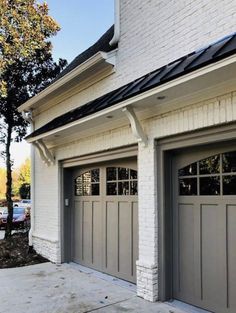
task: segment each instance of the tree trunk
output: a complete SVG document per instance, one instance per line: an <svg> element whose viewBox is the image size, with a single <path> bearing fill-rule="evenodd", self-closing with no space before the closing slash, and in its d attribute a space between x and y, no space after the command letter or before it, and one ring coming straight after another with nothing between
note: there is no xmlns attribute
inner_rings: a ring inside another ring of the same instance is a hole
<svg viewBox="0 0 236 313"><path fill-rule="evenodd" d="M13 210L12 191L12 163L11 158L10 149L12 138L12 127L8 124L7 132L6 147L5 145L6 151L6 174L7 178L6 185L6 197L8 210L8 214L6 227L5 234L5 238L7 238L11 236L12 229L13 215Z"/></svg>

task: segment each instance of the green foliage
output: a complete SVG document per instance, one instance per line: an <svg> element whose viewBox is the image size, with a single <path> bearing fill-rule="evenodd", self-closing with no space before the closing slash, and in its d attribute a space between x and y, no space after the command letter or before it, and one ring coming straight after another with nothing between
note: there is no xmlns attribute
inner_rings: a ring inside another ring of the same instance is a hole
<svg viewBox="0 0 236 313"><path fill-rule="evenodd" d="M24 183L20 186L19 190L19 194L22 200L23 199L30 199L30 184L26 183Z"/></svg>
<svg viewBox="0 0 236 313"><path fill-rule="evenodd" d="M20 184L20 185L25 184L30 184L31 170L31 163L29 158L27 158L24 163L20 166L19 171L18 180Z"/></svg>
<svg viewBox="0 0 236 313"><path fill-rule="evenodd" d="M18 197L23 193L29 195L30 193L29 188L30 190L30 182L31 184L30 177L31 179L30 170L31 172L30 164L30 160L28 157L22 165L18 168L14 169L12 172L12 195L16 197ZM0 199L4 199L5 198L6 190L6 172L5 168L0 168Z"/></svg>
<svg viewBox="0 0 236 313"><path fill-rule="evenodd" d="M9 213L8 217L10 225L13 216L12 199L12 166L13 162L11 158L10 151L11 142L13 141L20 142L26 134L28 124L17 110L19 106L38 93L46 87L61 71L65 67L67 63L65 60L60 59L58 63L54 62L49 48L50 44L42 49L37 51L35 55L30 59L32 60L26 59L19 60L8 67L3 76L3 79L8 81L6 97L0 97L0 116L1 120L0 129L0 143L4 144L6 150L1 153L6 162L7 175L6 186L6 196L8 203L8 209ZM6 236L7 238L11 232L11 226L7 227Z"/></svg>
<svg viewBox="0 0 236 313"><path fill-rule="evenodd" d="M20 196L25 199L27 197L22 197L21 194L22 193L29 195L30 193L28 189L30 189L30 182L31 174L30 176L31 168L30 160L28 157L23 164L15 171L13 173L13 192L14 196Z"/></svg>
<svg viewBox="0 0 236 313"><path fill-rule="evenodd" d="M1 135L1 142L5 143L7 138L7 129L10 124L12 131L12 135L15 135L14 140L18 142L26 135L27 123L16 109L30 98L42 90L57 76L67 63L65 60L60 59L58 63L54 62L52 56L48 47L50 44L43 49L37 51L31 60L25 59L17 62L8 67L3 76L3 79L8 81L7 88L7 97L0 97L0 116L4 120L0 127Z"/></svg>
<svg viewBox="0 0 236 313"><path fill-rule="evenodd" d="M0 199L1 199L5 198L6 188L6 170L4 168L0 168Z"/></svg>
<svg viewBox="0 0 236 313"><path fill-rule="evenodd" d="M0 95L3 96L7 94L7 90L8 80L1 79L7 69L13 64L24 59L30 59L35 56L35 52L39 50L44 49L47 45L46 39L47 39L56 34L60 28L53 18L48 15L48 5L44 2L41 4L34 0L0 0Z"/></svg>
<svg viewBox="0 0 236 313"><path fill-rule="evenodd" d="M13 184L12 175L12 170L13 160L11 159L10 148L12 141L20 142L26 134L28 124L17 110L19 106L38 93L46 87L57 76L67 63L66 61L60 59L58 63L54 62L51 53L51 43L46 40L56 34L59 29L58 25L48 14L48 7L45 3L39 4L34 0L0 0L0 141L5 147L5 151L0 154L5 158L6 166L6 197L8 205L8 218L5 236L7 237L11 235L12 220L13 216L12 195L12 188Z"/></svg>

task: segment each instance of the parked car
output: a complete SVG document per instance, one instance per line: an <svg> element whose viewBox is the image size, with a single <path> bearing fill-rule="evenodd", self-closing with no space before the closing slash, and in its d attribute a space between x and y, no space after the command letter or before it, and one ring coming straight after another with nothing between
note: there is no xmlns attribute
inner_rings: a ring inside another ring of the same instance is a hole
<svg viewBox="0 0 236 313"><path fill-rule="evenodd" d="M20 207L14 207L13 210L13 227L16 228L22 228L29 224L30 216L27 211L26 208ZM6 209L5 209L0 216L0 228L5 228L7 221L8 214L8 210Z"/></svg>
<svg viewBox="0 0 236 313"><path fill-rule="evenodd" d="M7 208L5 207L0 207L0 218L3 213Z"/></svg>
<svg viewBox="0 0 236 313"><path fill-rule="evenodd" d="M31 207L31 200L29 199L23 199L18 202L13 203L14 208L15 207L19 207L26 208Z"/></svg>

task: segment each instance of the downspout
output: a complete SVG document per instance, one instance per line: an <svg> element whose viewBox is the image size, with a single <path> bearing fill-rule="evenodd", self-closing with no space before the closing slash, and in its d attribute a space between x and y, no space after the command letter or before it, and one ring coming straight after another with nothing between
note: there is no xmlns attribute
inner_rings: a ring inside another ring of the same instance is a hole
<svg viewBox="0 0 236 313"><path fill-rule="evenodd" d="M120 37L120 0L114 0L115 2L115 11L114 9L115 15L115 20L114 31L114 35L109 44L111 45L109 46L114 46L118 44Z"/></svg>
<svg viewBox="0 0 236 313"><path fill-rule="evenodd" d="M31 224L30 222L31 225L29 233L29 252L32 251L33 247L33 234L34 230L35 210L35 176L34 172L35 162L35 150L34 145L31 144L31 182L30 186L31 204L31 214L30 212L31 220L30 218ZM34 130L34 122L32 117L32 113L31 111L27 112L23 111L22 114L23 118L28 122L30 122L31 134Z"/></svg>

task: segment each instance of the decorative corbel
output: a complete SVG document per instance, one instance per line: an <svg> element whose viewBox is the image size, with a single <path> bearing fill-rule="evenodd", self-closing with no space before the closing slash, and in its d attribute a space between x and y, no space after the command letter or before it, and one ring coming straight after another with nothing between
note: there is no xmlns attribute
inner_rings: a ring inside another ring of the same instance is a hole
<svg viewBox="0 0 236 313"><path fill-rule="evenodd" d="M45 144L42 140L38 140L33 143L34 145L37 149L41 158L46 165L49 166L54 164L55 162L55 158L51 152L49 150Z"/></svg>
<svg viewBox="0 0 236 313"><path fill-rule="evenodd" d="M145 146L147 146L148 139L142 127L140 122L137 117L132 107L130 106L122 109L123 112L125 113L129 120L131 125L131 127L133 134L137 140Z"/></svg>

